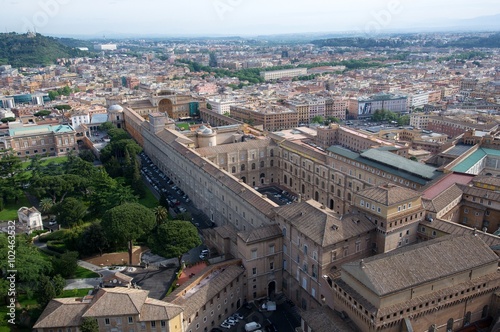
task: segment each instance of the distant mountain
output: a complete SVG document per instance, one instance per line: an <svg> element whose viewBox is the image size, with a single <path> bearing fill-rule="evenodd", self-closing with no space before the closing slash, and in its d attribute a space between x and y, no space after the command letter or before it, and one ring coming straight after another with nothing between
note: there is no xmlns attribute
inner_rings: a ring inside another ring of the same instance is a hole
<svg viewBox="0 0 500 332"><path fill-rule="evenodd" d="M27 33L29 34L5 33L0 33L0 65L5 64L9 64L15 67L24 67L41 66L53 64L60 58L68 58L88 55L88 52L84 52L74 48L68 47L55 38L43 36L39 34Z"/></svg>

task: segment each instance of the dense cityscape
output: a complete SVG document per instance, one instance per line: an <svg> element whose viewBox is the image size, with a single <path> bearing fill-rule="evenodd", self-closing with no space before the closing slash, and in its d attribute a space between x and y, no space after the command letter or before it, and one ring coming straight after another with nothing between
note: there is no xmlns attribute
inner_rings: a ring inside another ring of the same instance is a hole
<svg viewBox="0 0 500 332"><path fill-rule="evenodd" d="M33 31L0 33L0 287L4 300L0 309L0 331L81 332L106 331L216 332L447 331L500 331L498 254L500 246L500 29L465 30L367 33L314 33L219 37L114 37L84 38L52 37Z"/></svg>

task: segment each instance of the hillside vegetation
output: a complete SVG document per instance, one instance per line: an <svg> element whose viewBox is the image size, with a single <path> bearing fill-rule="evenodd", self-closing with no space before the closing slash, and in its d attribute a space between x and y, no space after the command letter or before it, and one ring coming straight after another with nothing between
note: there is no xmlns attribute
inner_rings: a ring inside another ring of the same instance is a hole
<svg viewBox="0 0 500 332"><path fill-rule="evenodd" d="M41 66L53 64L60 58L68 58L88 55L88 53L75 49L66 46L61 43L55 38L43 36L39 34L32 34L0 33L0 65L9 64L15 67L24 67Z"/></svg>

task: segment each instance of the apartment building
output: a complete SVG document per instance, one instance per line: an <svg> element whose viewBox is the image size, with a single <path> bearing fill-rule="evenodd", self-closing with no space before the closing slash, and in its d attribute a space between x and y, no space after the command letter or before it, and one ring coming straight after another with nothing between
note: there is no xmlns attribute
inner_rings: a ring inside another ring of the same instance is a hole
<svg viewBox="0 0 500 332"><path fill-rule="evenodd" d="M451 138L458 136L469 130L494 131L498 129L498 124L494 123L479 123L467 122L452 118L443 116L431 116L427 125L427 129L436 132L445 133Z"/></svg>
<svg viewBox="0 0 500 332"><path fill-rule="evenodd" d="M289 78L308 75L307 74L307 68L295 68L291 69L278 70L270 71L264 71L260 72L260 76L264 78L264 80L271 80L283 78Z"/></svg>
<svg viewBox="0 0 500 332"><path fill-rule="evenodd" d="M407 104L407 96L396 95L382 94L377 94L379 95L374 95L368 98L359 98L356 113L350 115L356 118L364 118L371 117L374 112L378 110L387 110L393 112L399 113L403 113L408 111Z"/></svg>
<svg viewBox="0 0 500 332"><path fill-rule="evenodd" d="M429 123L430 117L431 115L427 113L414 113L410 114L410 121L409 125L415 128L426 129Z"/></svg>
<svg viewBox="0 0 500 332"><path fill-rule="evenodd" d="M325 149L333 145L340 145L355 152L359 152L373 147L384 146L389 148L393 148L394 152L399 155L407 156L408 147L402 144L398 144L375 136L366 134L356 130L336 124L331 124L328 126L322 126L317 128L317 135L315 139L316 144L320 145L321 147Z"/></svg>
<svg viewBox="0 0 500 332"><path fill-rule="evenodd" d="M277 131L297 127L299 123L298 120L298 113L289 109L276 106L261 108L252 108L244 106L231 106L230 109L231 117L235 119L249 124L252 126L262 126L263 130L270 131Z"/></svg>
<svg viewBox="0 0 500 332"><path fill-rule="evenodd" d="M218 114L224 115L225 114L230 114L230 106L236 105L242 103L241 101L233 100L235 99L214 98L209 98L208 100L207 98L207 103L212 107L212 111Z"/></svg>
<svg viewBox="0 0 500 332"><path fill-rule="evenodd" d="M148 297L149 291L122 287L99 289L95 295L87 296L80 298L57 298L50 301L33 327L34 331L41 332L61 331L78 332L84 318L91 318L97 321L100 332L108 332L120 330L154 332L185 332L182 324L184 308L176 305Z"/></svg>

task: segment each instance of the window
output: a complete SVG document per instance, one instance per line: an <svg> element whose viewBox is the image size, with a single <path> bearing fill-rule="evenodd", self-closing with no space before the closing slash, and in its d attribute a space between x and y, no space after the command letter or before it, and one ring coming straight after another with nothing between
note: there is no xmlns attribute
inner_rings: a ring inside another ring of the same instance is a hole
<svg viewBox="0 0 500 332"><path fill-rule="evenodd" d="M274 270L274 262L270 262L270 270Z"/></svg>
<svg viewBox="0 0 500 332"><path fill-rule="evenodd" d="M304 249L302 250L304 250L304 254L307 255L308 251L308 246L306 245L304 245Z"/></svg>
<svg viewBox="0 0 500 332"><path fill-rule="evenodd" d="M252 274L255 275L257 274L257 270L254 266L254 268L252 268Z"/></svg>
<svg viewBox="0 0 500 332"><path fill-rule="evenodd" d="M129 316L128 319L128 323L131 324L133 323L133 317Z"/></svg>
<svg viewBox="0 0 500 332"><path fill-rule="evenodd" d="M275 245L273 244L269 246L269 252L270 254L274 254L275 252Z"/></svg>
<svg viewBox="0 0 500 332"><path fill-rule="evenodd" d="M166 321L165 320L161 320L160 323L161 323L161 327L164 328L166 327Z"/></svg>
<svg viewBox="0 0 500 332"><path fill-rule="evenodd" d="M110 319L109 318L105 318L105 325L110 325Z"/></svg>
<svg viewBox="0 0 500 332"><path fill-rule="evenodd" d="M305 289L307 289L307 279L308 278L304 277L302 279L302 287Z"/></svg>
<svg viewBox="0 0 500 332"><path fill-rule="evenodd" d="M252 259L256 259L257 257L257 249L253 249L251 252L251 257Z"/></svg>
<svg viewBox="0 0 500 332"><path fill-rule="evenodd" d="M154 321L149 322L151 323L151 327L154 328L156 327L156 322Z"/></svg>

